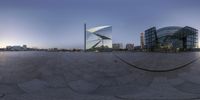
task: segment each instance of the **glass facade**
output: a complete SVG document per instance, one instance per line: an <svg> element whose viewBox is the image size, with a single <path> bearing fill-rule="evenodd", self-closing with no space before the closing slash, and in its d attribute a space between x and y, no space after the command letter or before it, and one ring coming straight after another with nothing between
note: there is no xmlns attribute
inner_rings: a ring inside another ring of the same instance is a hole
<svg viewBox="0 0 200 100"><path fill-rule="evenodd" d="M145 31L145 40L146 48L153 48L155 46L156 42L156 36L157 38L156 33L156 28L154 27L151 28Z"/></svg>
<svg viewBox="0 0 200 100"><path fill-rule="evenodd" d="M112 48L112 35L111 37L112 30L112 26L99 26L97 27L91 28L86 30L86 50L92 50L107 49Z"/></svg>
<svg viewBox="0 0 200 100"><path fill-rule="evenodd" d="M166 47L170 49L174 49L178 48L183 49L189 49L196 48L198 45L198 30L188 26L184 27L170 26L171 27L166 27L158 29L157 31L155 27L153 27L151 28L146 30L145 33L145 44L147 49L153 49Z"/></svg>

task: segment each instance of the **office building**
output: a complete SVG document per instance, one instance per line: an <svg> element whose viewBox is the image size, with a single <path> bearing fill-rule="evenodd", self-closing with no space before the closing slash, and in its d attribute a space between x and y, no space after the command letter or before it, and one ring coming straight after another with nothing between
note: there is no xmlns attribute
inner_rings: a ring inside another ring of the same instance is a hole
<svg viewBox="0 0 200 100"><path fill-rule="evenodd" d="M141 33L140 39L140 43L141 49L144 49L144 33Z"/></svg>
<svg viewBox="0 0 200 100"><path fill-rule="evenodd" d="M123 49L123 44L121 43L113 43L112 46L113 50L116 50Z"/></svg>
<svg viewBox="0 0 200 100"><path fill-rule="evenodd" d="M194 28L188 26L182 27L174 26L171 26L167 27L161 28L157 30L156 27L153 27L149 29L145 30L145 41L146 49L152 51L156 49L174 49L189 50L195 48L197 48L198 44L198 30Z"/></svg>
<svg viewBox="0 0 200 100"><path fill-rule="evenodd" d="M134 50L134 44L126 44L126 49L130 51Z"/></svg>

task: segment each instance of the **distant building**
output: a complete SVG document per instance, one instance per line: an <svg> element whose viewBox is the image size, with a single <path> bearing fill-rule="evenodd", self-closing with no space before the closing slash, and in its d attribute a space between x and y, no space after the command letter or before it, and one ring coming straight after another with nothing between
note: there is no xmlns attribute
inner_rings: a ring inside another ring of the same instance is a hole
<svg viewBox="0 0 200 100"><path fill-rule="evenodd" d="M6 46L6 50L11 50L12 46Z"/></svg>
<svg viewBox="0 0 200 100"><path fill-rule="evenodd" d="M126 49L130 51L133 50L134 50L134 44L126 44Z"/></svg>
<svg viewBox="0 0 200 100"><path fill-rule="evenodd" d="M0 48L0 51L4 51L6 49L4 48Z"/></svg>
<svg viewBox="0 0 200 100"><path fill-rule="evenodd" d="M136 51L141 51L141 46L135 46L134 49Z"/></svg>
<svg viewBox="0 0 200 100"><path fill-rule="evenodd" d="M144 49L144 33L141 33L140 39L140 43L141 49Z"/></svg>
<svg viewBox="0 0 200 100"><path fill-rule="evenodd" d="M116 50L123 49L123 44L121 43L115 43L113 44L112 45L113 49Z"/></svg>
<svg viewBox="0 0 200 100"><path fill-rule="evenodd" d="M23 51L27 50L27 46L25 45L21 46L6 46L6 50L13 51Z"/></svg>
<svg viewBox="0 0 200 100"><path fill-rule="evenodd" d="M47 51L58 51L58 48L51 48Z"/></svg>
<svg viewBox="0 0 200 100"><path fill-rule="evenodd" d="M23 50L27 50L27 45L26 45L21 46L25 49Z"/></svg>

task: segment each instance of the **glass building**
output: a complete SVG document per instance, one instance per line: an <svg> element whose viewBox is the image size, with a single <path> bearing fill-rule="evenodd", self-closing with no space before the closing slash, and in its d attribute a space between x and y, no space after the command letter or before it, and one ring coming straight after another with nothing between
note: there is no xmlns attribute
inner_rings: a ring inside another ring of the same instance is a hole
<svg viewBox="0 0 200 100"><path fill-rule="evenodd" d="M157 49L179 49L186 50L190 49L197 48L198 44L198 30L194 28L188 26L182 27L174 26L171 26L167 27L161 28L157 30L156 31L156 27L148 28L150 29L145 30L145 41L146 49L151 51Z"/></svg>
<svg viewBox="0 0 200 100"><path fill-rule="evenodd" d="M153 27L147 30L145 30L145 42L146 48L151 49L153 49L155 47L156 43L156 39L157 35L156 33L156 29L157 28Z"/></svg>
<svg viewBox="0 0 200 100"><path fill-rule="evenodd" d="M111 37L112 30L112 26L97 26L99 27L89 28L91 29L86 29L86 35L85 39L86 38L85 42L86 42L85 46L86 50L105 50L112 49L112 35Z"/></svg>

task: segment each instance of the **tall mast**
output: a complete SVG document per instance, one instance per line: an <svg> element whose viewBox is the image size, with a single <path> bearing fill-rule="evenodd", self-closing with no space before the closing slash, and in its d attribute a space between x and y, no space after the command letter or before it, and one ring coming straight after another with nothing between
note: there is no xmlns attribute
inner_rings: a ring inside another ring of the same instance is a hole
<svg viewBox="0 0 200 100"><path fill-rule="evenodd" d="M86 23L84 23L84 51L86 51Z"/></svg>

